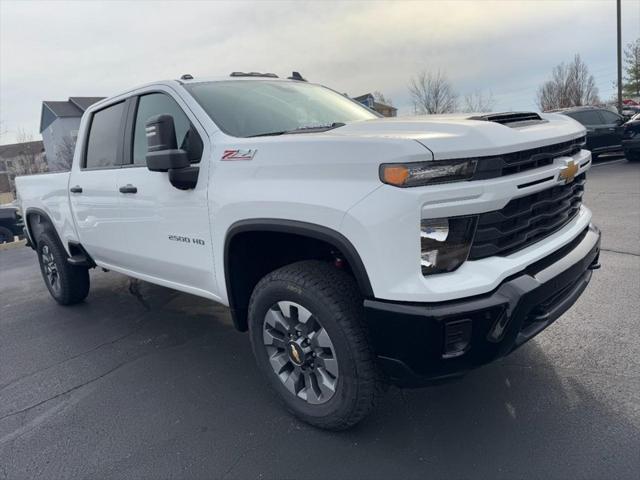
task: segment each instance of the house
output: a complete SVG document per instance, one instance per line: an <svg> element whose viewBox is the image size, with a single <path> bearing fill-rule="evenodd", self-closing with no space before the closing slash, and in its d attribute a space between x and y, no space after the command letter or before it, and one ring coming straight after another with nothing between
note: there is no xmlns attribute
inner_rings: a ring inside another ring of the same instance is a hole
<svg viewBox="0 0 640 480"><path fill-rule="evenodd" d="M44 146L42 141L31 141L27 142L5 145L0 145L0 204L12 202L15 198L15 177L19 175L25 175L45 172L48 171L44 150Z"/></svg>
<svg viewBox="0 0 640 480"><path fill-rule="evenodd" d="M377 102L374 97L372 93L367 93L367 94L352 98L355 100L386 117L397 117L397 109L391 105L387 105L383 103Z"/></svg>
<svg viewBox="0 0 640 480"><path fill-rule="evenodd" d="M81 118L85 110L91 105L103 99L105 97L71 97L66 101L43 101L42 105L40 125L40 132L43 138L44 146L50 171L64 171L70 168Z"/></svg>

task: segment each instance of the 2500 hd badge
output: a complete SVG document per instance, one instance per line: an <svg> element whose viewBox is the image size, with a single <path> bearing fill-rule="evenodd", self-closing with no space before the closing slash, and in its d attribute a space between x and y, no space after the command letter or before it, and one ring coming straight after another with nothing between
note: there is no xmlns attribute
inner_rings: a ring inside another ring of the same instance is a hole
<svg viewBox="0 0 640 480"><path fill-rule="evenodd" d="M168 239L171 241L200 245L202 246L205 245L205 241L201 239L197 238L192 238L183 236L175 235L168 235Z"/></svg>

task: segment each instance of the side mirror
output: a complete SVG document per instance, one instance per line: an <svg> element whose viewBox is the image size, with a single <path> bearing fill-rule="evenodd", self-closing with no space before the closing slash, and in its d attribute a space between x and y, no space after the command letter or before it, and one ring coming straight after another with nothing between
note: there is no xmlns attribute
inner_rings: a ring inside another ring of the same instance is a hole
<svg viewBox="0 0 640 480"><path fill-rule="evenodd" d="M152 171L166 172L172 169L186 168L190 165L186 151L177 148L174 122L172 115L162 114L147 119L145 131L147 139L148 151L146 158L147 168Z"/></svg>
<svg viewBox="0 0 640 480"><path fill-rule="evenodd" d="M167 114L161 114L147 119L145 131L147 139L148 151L146 158L146 163L149 170L159 172L168 172L170 181L174 187L185 190L195 188L198 178L199 168L191 166L188 154L185 150L177 148L174 121L172 116Z"/></svg>

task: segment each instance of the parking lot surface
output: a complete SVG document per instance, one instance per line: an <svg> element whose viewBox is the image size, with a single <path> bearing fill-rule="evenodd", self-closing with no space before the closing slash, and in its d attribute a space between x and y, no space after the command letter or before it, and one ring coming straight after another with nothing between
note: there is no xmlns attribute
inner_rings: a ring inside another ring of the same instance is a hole
<svg viewBox="0 0 640 480"><path fill-rule="evenodd" d="M92 272L92 290L85 304L61 308L51 299L41 279L34 252L25 247L0 251L0 479L117 478L288 478L292 479L485 478L595 478L637 479L640 468L640 165L624 162L596 165L590 172L585 199L603 233L602 266L577 304L551 327L509 357L471 373L459 381L419 390L390 390L373 415L351 431L339 433L322 432L295 420L283 410L255 367L246 335L233 330L226 308L205 300L134 280L115 273Z"/></svg>

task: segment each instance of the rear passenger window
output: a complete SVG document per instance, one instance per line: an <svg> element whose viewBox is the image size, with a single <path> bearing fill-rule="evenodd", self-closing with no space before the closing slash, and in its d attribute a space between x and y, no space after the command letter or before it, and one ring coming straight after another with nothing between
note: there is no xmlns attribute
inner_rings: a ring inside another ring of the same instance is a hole
<svg viewBox="0 0 640 480"><path fill-rule="evenodd" d="M594 110L588 110L584 111L577 111L566 114L584 125L597 125L602 124L602 120L598 112Z"/></svg>
<svg viewBox="0 0 640 480"><path fill-rule="evenodd" d="M88 139L85 163L85 168L102 168L118 165L117 152L122 140L121 136L121 125L124 107L124 101L101 110L93 114Z"/></svg>
<svg viewBox="0 0 640 480"><path fill-rule="evenodd" d="M168 95L161 93L154 93L141 96L137 108L133 146L133 164L146 165L147 141L145 127L147 120L151 117L161 114L168 114L173 117L176 136L176 145L178 149L186 150L190 161L195 163L199 161L202 155L202 142L197 132L180 106Z"/></svg>

